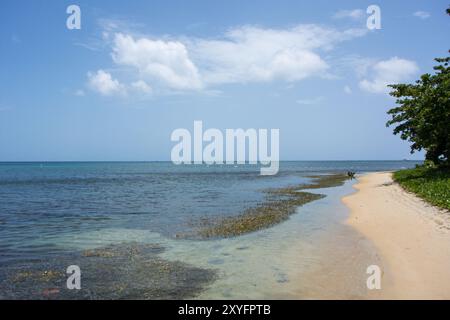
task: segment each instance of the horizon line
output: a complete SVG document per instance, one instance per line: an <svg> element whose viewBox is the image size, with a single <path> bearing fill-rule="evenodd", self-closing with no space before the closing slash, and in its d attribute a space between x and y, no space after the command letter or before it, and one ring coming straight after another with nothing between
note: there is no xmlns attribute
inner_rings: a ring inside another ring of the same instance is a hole
<svg viewBox="0 0 450 320"><path fill-rule="evenodd" d="M167 162L172 163L172 160L4 160L0 160L0 163L77 163L75 162L84 163L122 163L131 162L140 163L163 162ZM281 160L278 162L315 162L326 161L335 162L358 161L417 161L424 161L424 159L347 159L343 160L329 159L325 160L312 159L308 160ZM191 165L195 163L185 163L181 165ZM227 163L219 163L219 165L227 165ZM236 162L232 163L236 165ZM244 164L249 164L248 162ZM216 163L213 165L217 165Z"/></svg>

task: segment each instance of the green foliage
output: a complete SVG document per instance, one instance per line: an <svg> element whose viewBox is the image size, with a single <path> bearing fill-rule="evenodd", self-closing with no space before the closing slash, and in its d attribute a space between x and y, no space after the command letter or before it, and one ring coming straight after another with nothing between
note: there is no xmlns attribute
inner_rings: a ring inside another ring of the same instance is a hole
<svg viewBox="0 0 450 320"><path fill-rule="evenodd" d="M437 167L435 163L433 161L429 160L425 160L423 164L423 167L428 168L435 168ZM417 165L416 167L421 167Z"/></svg>
<svg viewBox="0 0 450 320"><path fill-rule="evenodd" d="M394 173L393 178L403 187L407 190L416 194L420 197L434 205L438 206L445 209L450 210L450 170L447 168L429 168L425 166L416 168L398 171Z"/></svg>
<svg viewBox="0 0 450 320"><path fill-rule="evenodd" d="M386 126L395 125L394 134L399 134L402 139L412 142L411 149L411 153L417 150L426 150L426 159L438 163L448 162L450 153L450 71L449 63L450 57L434 59L440 64L434 67L435 74L425 74L413 84L400 84L390 85L393 90L390 94L396 98L397 107L391 109L387 112L392 118L387 122Z"/></svg>

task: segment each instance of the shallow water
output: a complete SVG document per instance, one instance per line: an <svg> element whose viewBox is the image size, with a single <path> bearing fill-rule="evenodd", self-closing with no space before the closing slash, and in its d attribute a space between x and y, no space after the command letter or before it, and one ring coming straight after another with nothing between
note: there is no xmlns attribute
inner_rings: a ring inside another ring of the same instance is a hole
<svg viewBox="0 0 450 320"><path fill-rule="evenodd" d="M178 239L175 235L192 231L194 221L202 217L237 215L264 200L263 189L306 183L312 173L327 173L351 170L359 172L396 169L414 166L416 162L282 162L279 175L272 177L261 177L257 166L175 166L169 163L0 163L0 287L4 298L181 298L188 297L211 298L294 298L360 296L365 294L365 269L368 263L375 264L377 258L366 241L354 231L343 224L348 211L339 201L342 196L352 192L350 181L341 187L312 190L328 196L303 206L289 220L267 229L232 238L204 240ZM78 293L68 293L60 288L65 285L64 265L71 263L82 266L83 289ZM86 258L85 250L94 249L119 251L112 257L103 255ZM128 254L143 245L161 248L157 252L144 250L134 255ZM54 279L48 279L48 270L56 270ZM117 286L123 289L118 296Z"/></svg>
<svg viewBox="0 0 450 320"><path fill-rule="evenodd" d="M214 267L218 271L219 279L212 283L199 297L220 299L235 298L241 299L300 298L327 298L364 297L366 293L365 286L367 266L378 262L371 244L343 223L348 213L346 208L340 201L341 197L352 192L351 188L352 182L347 182L343 187L320 189L312 191L328 195L327 197L305 205L297 210L297 214L291 216L289 220L271 228L234 238L172 245L162 256L171 260L184 261L196 266L204 268ZM355 244L360 250L355 250Z"/></svg>

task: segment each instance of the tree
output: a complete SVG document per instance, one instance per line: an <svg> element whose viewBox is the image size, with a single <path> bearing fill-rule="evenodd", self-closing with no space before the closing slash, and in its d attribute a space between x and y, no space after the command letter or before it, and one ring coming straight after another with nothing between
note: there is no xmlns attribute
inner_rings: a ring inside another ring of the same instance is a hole
<svg viewBox="0 0 450 320"><path fill-rule="evenodd" d="M450 148L450 70L449 64L450 60L450 56L445 58L437 58L438 65L434 67L435 74L425 74L413 84L401 84L389 85L394 90L389 93L396 98L396 102L399 106L392 108L387 113L393 117L385 124L388 126L396 124L397 125L394 129L394 134L399 134L402 139L412 142L411 149L411 153L417 150L426 150L426 159L432 161L437 164L442 163L449 164Z"/></svg>
<svg viewBox="0 0 450 320"><path fill-rule="evenodd" d="M391 115L391 119L386 124L386 126L397 124L394 130L394 134L400 133L400 137L404 140L412 142L411 149L411 153L417 150L426 150L426 159L432 161L436 164L444 163L450 165L450 74L449 67L450 57L435 59L439 64L432 69L436 70L434 75L426 74L422 75L420 80L417 80L415 84L402 84L388 85L394 90L389 93L396 98L396 103L401 106L390 109L387 113ZM446 9L446 13L450 15L450 7Z"/></svg>

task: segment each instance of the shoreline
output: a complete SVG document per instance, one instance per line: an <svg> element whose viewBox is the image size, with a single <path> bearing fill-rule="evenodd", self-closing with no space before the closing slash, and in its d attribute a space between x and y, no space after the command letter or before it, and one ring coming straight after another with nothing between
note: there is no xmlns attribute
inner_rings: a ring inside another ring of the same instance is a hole
<svg viewBox="0 0 450 320"><path fill-rule="evenodd" d="M346 223L372 242L380 257L382 274L381 289L369 291L368 298L387 299L450 299L450 217L448 213L429 204L403 189L397 184L392 181L392 174L388 172L378 172L362 175L353 187L356 192L342 198L342 202L351 210Z"/></svg>

